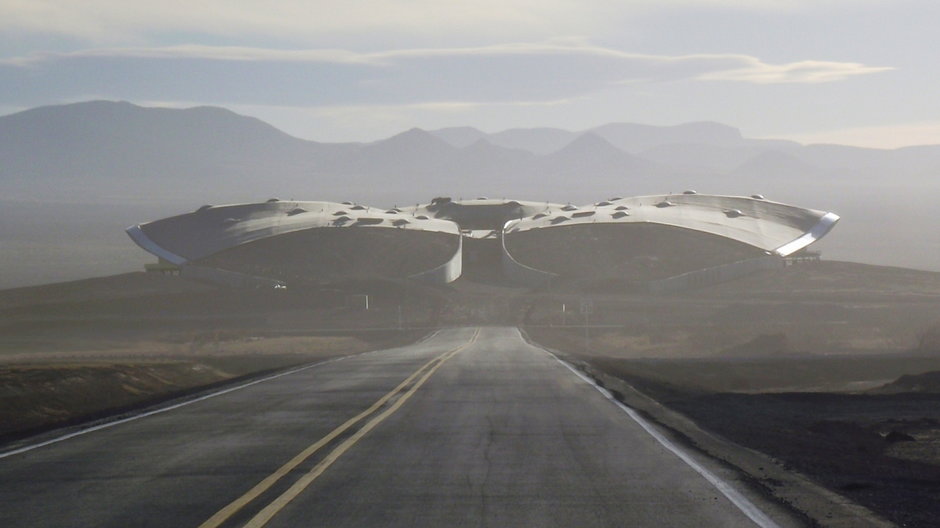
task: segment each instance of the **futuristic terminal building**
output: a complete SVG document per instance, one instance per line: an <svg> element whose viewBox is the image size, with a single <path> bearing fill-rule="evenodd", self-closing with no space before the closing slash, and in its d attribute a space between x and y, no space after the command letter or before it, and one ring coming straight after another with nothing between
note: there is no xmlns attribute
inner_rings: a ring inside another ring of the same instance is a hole
<svg viewBox="0 0 940 528"><path fill-rule="evenodd" d="M382 209L351 203L281 201L274 198L262 203L199 207L196 211L130 227L126 231L139 246L160 258L162 269L179 270L184 276L237 286L281 288L293 284L326 284L355 279L405 279L445 284L464 276L479 281L532 287L556 280L623 280L653 292L676 290L728 280L762 269L783 266L783 259L822 238L840 218L835 214L768 201L758 194L747 197L706 195L687 190L684 194L613 198L583 206L537 202L479 199L455 201L439 197L427 204L404 208Z"/></svg>

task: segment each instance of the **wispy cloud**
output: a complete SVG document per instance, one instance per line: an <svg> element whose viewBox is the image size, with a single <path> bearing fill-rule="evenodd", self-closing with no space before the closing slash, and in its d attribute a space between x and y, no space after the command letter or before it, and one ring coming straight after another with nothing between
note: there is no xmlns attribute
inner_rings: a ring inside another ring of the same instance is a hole
<svg viewBox="0 0 940 528"><path fill-rule="evenodd" d="M27 67L32 66L39 67L51 65L57 62L74 61L85 59L138 59L145 60L200 59L216 61L249 62L261 62L265 61L291 63L365 63L370 62L370 55L335 49L311 49L289 50L234 46L179 45L175 46L149 47L92 48L63 53L41 52L23 56L0 59L0 64Z"/></svg>
<svg viewBox="0 0 940 528"><path fill-rule="evenodd" d="M8 34L52 34L84 39L89 42L114 42L142 41L159 34L197 34L223 36L269 36L292 39L296 42L311 42L317 35L375 31L400 34L447 35L458 33L481 35L514 35L584 34L600 28L616 27L617 23L645 13L696 8L754 11L790 12L883 3L887 0L697 0L592 0L585 2L566 0L416 0L401 1L365 0L338 2L331 0L280 0L275 3L263 0L203 0L199 2L180 0L162 0L158 2L128 2L124 0L6 0L0 4L0 30Z"/></svg>
<svg viewBox="0 0 940 528"><path fill-rule="evenodd" d="M867 66L861 63L845 62L815 61L809 60L783 64L766 64L754 58L742 58L742 62L746 63L745 67L709 72L697 77L701 80L743 82L762 84L793 83L823 83L839 81L855 76L879 73L893 70L893 67L881 67Z"/></svg>
<svg viewBox="0 0 940 528"><path fill-rule="evenodd" d="M627 52L579 41L565 40L472 47L402 49L368 53L337 49L282 50L262 48L194 45L165 47L98 48L58 54L46 53L0 60L0 80L10 87L0 105L63 99L77 93L98 93L117 98L198 100L211 93L210 99L226 103L308 105L449 103L547 101L570 98L615 85L683 80L718 81L758 84L783 83L824 83L883 72L892 68L857 63L810 60L775 65L745 54L707 54L663 55Z"/></svg>

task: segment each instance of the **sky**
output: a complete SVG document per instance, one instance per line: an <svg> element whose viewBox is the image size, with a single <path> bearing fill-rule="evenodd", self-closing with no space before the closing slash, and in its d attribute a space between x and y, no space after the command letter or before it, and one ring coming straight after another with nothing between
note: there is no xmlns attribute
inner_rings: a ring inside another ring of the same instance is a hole
<svg viewBox="0 0 940 528"><path fill-rule="evenodd" d="M0 115L45 105L100 99L123 100L146 106L184 107L214 105L259 118L295 136L318 141L372 141L409 129L472 126L491 133L510 128L553 127L579 131L613 121L668 125L711 120L739 127L746 137L786 138L806 143L837 143L880 148L940 143L940 3L933 0L447 0L346 0L340 1L184 0L0 0Z"/></svg>

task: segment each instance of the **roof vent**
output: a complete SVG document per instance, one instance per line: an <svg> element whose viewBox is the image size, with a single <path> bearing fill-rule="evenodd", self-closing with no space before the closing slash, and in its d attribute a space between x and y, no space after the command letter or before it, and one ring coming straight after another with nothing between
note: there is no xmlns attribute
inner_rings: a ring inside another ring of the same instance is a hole
<svg viewBox="0 0 940 528"><path fill-rule="evenodd" d="M302 208L298 207L293 209L292 209L286 213L288 217L289 216L294 216L303 213L307 212L308 211Z"/></svg>
<svg viewBox="0 0 940 528"><path fill-rule="evenodd" d="M752 193L751 198L758 200L763 200L766 198L761 194L753 194Z"/></svg>
<svg viewBox="0 0 940 528"><path fill-rule="evenodd" d="M546 213L538 213L531 218L536 219L542 218L548 216Z"/></svg>
<svg viewBox="0 0 940 528"><path fill-rule="evenodd" d="M563 212L564 211L571 211L579 209L575 206L569 204L562 207Z"/></svg>
<svg viewBox="0 0 940 528"><path fill-rule="evenodd" d="M569 218L565 216L558 216L552 219L551 220L551 224L554 225L564 222L569 220Z"/></svg>
<svg viewBox="0 0 940 528"><path fill-rule="evenodd" d="M335 213L334 211L333 216L340 216L348 214L346 211L342 210L336 212Z"/></svg>
<svg viewBox="0 0 940 528"><path fill-rule="evenodd" d="M401 212L396 209L390 209L384 212L387 214L399 214L397 213Z"/></svg>
<svg viewBox="0 0 940 528"><path fill-rule="evenodd" d="M735 218L739 217L744 216L744 213L738 209L729 209L724 211L724 214L729 218Z"/></svg>
<svg viewBox="0 0 940 528"><path fill-rule="evenodd" d="M605 206L612 205L610 201L602 201L595 204L597 206Z"/></svg>
<svg viewBox="0 0 940 528"><path fill-rule="evenodd" d="M346 201L342 202L340 202L344 205L353 205L352 202Z"/></svg>
<svg viewBox="0 0 940 528"><path fill-rule="evenodd" d="M272 198L268 198L270 199L266 200L266 203L271 203L278 202L281 200L278 198L274 197Z"/></svg>
<svg viewBox="0 0 940 528"><path fill-rule="evenodd" d="M612 215L612 218L619 219L630 215L628 212L622 211L618 211Z"/></svg>
<svg viewBox="0 0 940 528"><path fill-rule="evenodd" d="M340 217L335 219L333 222L334 225L341 225L346 223L350 221L351 219L350 217L346 216L342 216Z"/></svg>
<svg viewBox="0 0 940 528"><path fill-rule="evenodd" d="M574 218L578 218L587 217L591 216L595 214L595 211L581 211L572 214L573 219Z"/></svg>
<svg viewBox="0 0 940 528"><path fill-rule="evenodd" d="M427 216L423 215L419 215L414 218L421 220L428 220L429 218Z"/></svg>
<svg viewBox="0 0 940 528"><path fill-rule="evenodd" d="M688 195L694 195L698 194L697 191L693 190L687 190L683 191L683 194Z"/></svg>
<svg viewBox="0 0 940 528"><path fill-rule="evenodd" d="M620 200L623 198L618 196L616 197L607 198L609 199L607 200L612 202L615 201Z"/></svg>
<svg viewBox="0 0 940 528"><path fill-rule="evenodd" d="M410 223L409 221L403 218L400 218L393 221L392 224L397 227L401 227Z"/></svg>
<svg viewBox="0 0 940 528"><path fill-rule="evenodd" d="M615 208L615 210L620 211L628 210L629 208L629 207L624 205L620 205Z"/></svg>
<svg viewBox="0 0 940 528"><path fill-rule="evenodd" d="M656 208L665 208L670 207L676 205L666 199L655 204Z"/></svg>
<svg viewBox="0 0 940 528"><path fill-rule="evenodd" d="M352 210L364 210L367 208L361 205L355 205L350 208Z"/></svg>

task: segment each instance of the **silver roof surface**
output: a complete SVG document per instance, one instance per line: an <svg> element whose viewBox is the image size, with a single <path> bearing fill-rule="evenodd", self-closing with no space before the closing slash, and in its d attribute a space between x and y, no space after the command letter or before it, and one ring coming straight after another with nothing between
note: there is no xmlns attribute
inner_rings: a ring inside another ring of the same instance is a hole
<svg viewBox="0 0 940 528"><path fill-rule="evenodd" d="M532 229L593 223L652 223L679 227L726 237L783 256L791 254L822 238L840 218L834 213L807 209L759 198L694 194L669 194L615 199L588 206L556 208L542 216L508 221L504 227L504 232L510 234Z"/></svg>
<svg viewBox="0 0 940 528"><path fill-rule="evenodd" d="M433 219L419 219L410 214L390 212L383 209L353 204L307 201L271 201L262 203L240 204L202 207L193 212L129 227L126 232L143 249L174 264L184 264L242 244L265 238L313 228L388 228L440 232L459 235L457 225L449 221Z"/></svg>

